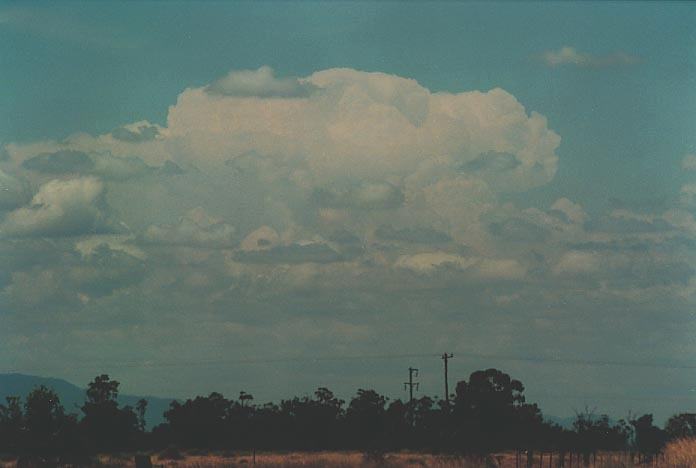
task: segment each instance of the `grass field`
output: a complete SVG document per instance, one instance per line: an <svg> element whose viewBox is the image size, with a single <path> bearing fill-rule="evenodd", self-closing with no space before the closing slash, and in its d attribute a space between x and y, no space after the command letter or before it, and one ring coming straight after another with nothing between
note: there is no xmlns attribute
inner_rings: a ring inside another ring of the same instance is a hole
<svg viewBox="0 0 696 468"><path fill-rule="evenodd" d="M361 452L292 452L288 453L262 452L253 455L247 452L228 452L204 454L195 452L182 452L170 449L159 453L151 454L151 460L154 466L187 468L255 466L265 468L325 467L332 468L362 467L366 468L379 467L494 468L505 468L526 467L526 456L522 453L519 460L514 452L491 455L487 457L464 457L406 452L389 453L372 455ZM598 453L596 458L591 459L590 466L598 468L643 467L668 468L696 468L696 439L685 439L670 443L659 457L649 461L641 460L627 453L611 452ZM132 455L119 455L101 456L95 466L108 467L134 466L134 459ZM541 454L534 455L532 466L536 468L559 467L559 455L547 453ZM576 455L571 462L566 454L565 467L583 467L582 461ZM17 467L16 460L9 458L0 459L0 468Z"/></svg>

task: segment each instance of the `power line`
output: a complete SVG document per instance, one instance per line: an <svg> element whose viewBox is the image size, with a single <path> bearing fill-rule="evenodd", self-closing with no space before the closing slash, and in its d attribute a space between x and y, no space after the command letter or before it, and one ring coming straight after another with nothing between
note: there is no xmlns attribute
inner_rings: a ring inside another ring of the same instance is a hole
<svg viewBox="0 0 696 468"><path fill-rule="evenodd" d="M82 363L78 365L54 366L30 366L5 370L4 373L15 373L42 370L46 371L59 370L72 370L112 368L145 368L202 366L211 365L245 365L314 362L383 360L396 359L429 358L439 357L444 359L440 353L410 353L408 354L377 354L355 355L301 356L235 359L209 359L178 361L131 361ZM458 356L467 359L484 359L496 361L526 362L538 364L549 364L591 366L633 367L678 370L696 370L696 364L664 363L656 363L632 361L599 360L558 358L471 353L458 353Z"/></svg>
<svg viewBox="0 0 696 468"><path fill-rule="evenodd" d="M445 401L448 402L447 365L453 354L423 353L402 353L394 354L344 355L322 356L300 356L236 359L218 359L175 361L122 361L115 363L95 362L88 364L64 366L33 366L1 371L3 373L16 373L36 371L77 370L94 370L101 371L114 368L137 368L198 367L208 365L250 365L313 362L358 361L424 358L442 358L445 365ZM460 358L528 362L535 364L550 364L569 365L634 367L679 370L696 370L696 365L669 363L662 364L654 363L623 361L571 359L467 353L457 353ZM683 400L696 399L696 392L692 395L670 395L660 396L596 394L592 395L579 395L529 392L537 398L566 399L644 400L648 401L663 400ZM412 373L418 369L409 368L410 378ZM418 384L410 379L410 383L417 388Z"/></svg>

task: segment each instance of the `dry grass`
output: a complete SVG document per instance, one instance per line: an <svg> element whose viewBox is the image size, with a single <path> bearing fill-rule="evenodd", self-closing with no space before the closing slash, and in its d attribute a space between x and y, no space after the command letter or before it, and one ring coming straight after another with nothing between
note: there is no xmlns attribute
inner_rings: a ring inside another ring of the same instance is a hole
<svg viewBox="0 0 696 468"><path fill-rule="evenodd" d="M516 457L514 452L493 455L485 458L464 457L404 452L369 455L362 452L258 452L254 458L250 452L237 452L203 453L194 451L182 452L180 458L174 453L175 449L171 448L151 456L153 466L165 468L202 468L241 467L278 468L343 468L354 467L367 468L390 467L479 468L516 468ZM670 443L666 448L664 454L657 459L646 464L638 464L638 457L631 457L628 453L609 452L597 454L597 459L591 461L592 468L696 468L696 439L685 439ZM132 454L100 456L96 466L105 467L134 467L134 459ZM534 458L533 467L558 467L558 454L545 453L541 461L538 452ZM9 458L0 457L0 468L14 468L17 462ZM571 466L579 468L582 464L576 455ZM519 466L526 466L526 457L522 454ZM570 466L567 456L565 467Z"/></svg>
<svg viewBox="0 0 696 468"><path fill-rule="evenodd" d="M669 443L665 449L664 454L664 458L666 463L669 468L685 468L696 467L696 439L681 439Z"/></svg>
<svg viewBox="0 0 696 468"><path fill-rule="evenodd" d="M153 464L168 467L192 468L254 466L261 468L288 468L303 467L307 468L320 467L342 468L355 467L367 468L378 467L427 467L446 468L463 467L472 468L485 467L485 460L466 459L458 457L410 453L393 453L382 455L367 455L361 452L292 452L290 453L256 453L255 464L252 455L248 453L228 456L218 455L190 455L181 460L167 460L153 457Z"/></svg>

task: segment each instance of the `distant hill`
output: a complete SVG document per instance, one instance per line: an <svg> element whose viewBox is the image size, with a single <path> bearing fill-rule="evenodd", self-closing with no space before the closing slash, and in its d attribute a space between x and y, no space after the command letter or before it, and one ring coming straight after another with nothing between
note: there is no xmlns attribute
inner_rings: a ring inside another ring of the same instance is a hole
<svg viewBox="0 0 696 468"><path fill-rule="evenodd" d="M84 404L86 390L62 379L42 377L16 373L0 374L0 375L0 404L4 404L6 396L20 396L23 400L29 392L39 385L44 385L52 389L57 393L67 413L81 414L80 407ZM147 396L122 395L117 398L120 405L128 405L135 407L136 402L142 398L148 401L146 416L146 422L149 429L165 421L162 414L167 410L172 399Z"/></svg>

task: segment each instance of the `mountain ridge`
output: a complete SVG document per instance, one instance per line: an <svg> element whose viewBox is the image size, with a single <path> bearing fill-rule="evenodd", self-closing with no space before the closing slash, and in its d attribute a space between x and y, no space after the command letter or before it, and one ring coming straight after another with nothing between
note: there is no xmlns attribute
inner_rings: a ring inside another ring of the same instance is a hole
<svg viewBox="0 0 696 468"><path fill-rule="evenodd" d="M7 396L17 396L23 399L36 387L42 385L53 389L58 395L63 406L67 413L79 413L81 407L84 402L86 389L60 378L37 376L13 372L15 373L0 373L0 404L4 403ZM177 399L151 396L143 396L124 394L119 394L118 403L123 406L127 405L134 407L138 400L143 399L148 401L147 411L145 415L146 425L149 429L165 421L163 414L169 407L170 403Z"/></svg>

